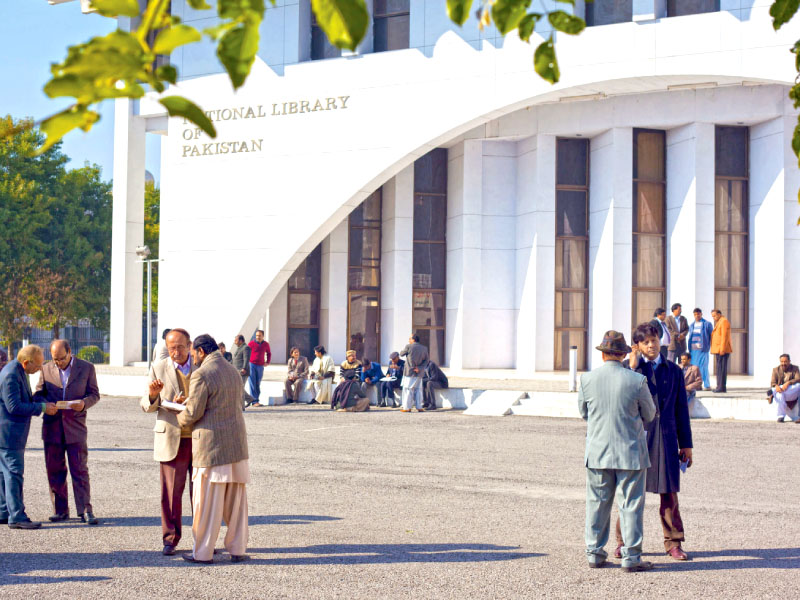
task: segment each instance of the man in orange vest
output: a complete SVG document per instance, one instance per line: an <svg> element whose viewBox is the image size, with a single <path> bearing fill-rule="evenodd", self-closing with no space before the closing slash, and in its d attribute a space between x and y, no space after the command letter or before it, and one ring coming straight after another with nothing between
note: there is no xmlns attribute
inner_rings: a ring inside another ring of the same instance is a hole
<svg viewBox="0 0 800 600"><path fill-rule="evenodd" d="M715 355L715 371L717 383L714 393L726 393L726 387L728 364L729 357L732 352L731 336L730 329L730 322L722 314L720 310L715 308L711 312L714 322L714 326L711 337L710 353Z"/></svg>

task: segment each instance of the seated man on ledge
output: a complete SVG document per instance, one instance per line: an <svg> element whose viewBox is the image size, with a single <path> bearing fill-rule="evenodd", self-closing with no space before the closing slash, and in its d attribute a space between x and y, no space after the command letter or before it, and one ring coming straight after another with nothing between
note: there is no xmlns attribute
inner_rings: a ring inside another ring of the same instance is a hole
<svg viewBox="0 0 800 600"><path fill-rule="evenodd" d="M798 397L800 397L800 370L797 365L792 365L789 354L781 354L780 359L780 364L772 370L772 374L770 388L767 392L768 401L771 405L774 399L777 403L778 422L784 422L786 416L797 423L800 423L798 407Z"/></svg>

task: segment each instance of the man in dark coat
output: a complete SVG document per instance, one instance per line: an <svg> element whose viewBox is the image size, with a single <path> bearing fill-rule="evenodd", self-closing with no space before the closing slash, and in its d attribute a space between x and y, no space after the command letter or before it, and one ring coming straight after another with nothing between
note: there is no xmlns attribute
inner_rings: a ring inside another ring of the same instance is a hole
<svg viewBox="0 0 800 600"><path fill-rule="evenodd" d="M435 389L449 388L449 382L446 376L434 362L429 360L423 372L423 408L427 410L434 410L437 408L435 394Z"/></svg>
<svg viewBox="0 0 800 600"><path fill-rule="evenodd" d="M629 361L631 368L646 377L651 394L656 401L657 415L648 427L648 447L651 465L646 475L646 491L660 494L660 515L666 553L676 560L684 560L688 558L681 545L685 538L682 520L679 509L678 496L682 463L688 468L692 465L692 437L686 392L682 370L674 363L665 359L660 353L660 331L649 323L643 323L636 328L633 335L634 346ZM619 524L617 520L617 553L621 552L622 540Z"/></svg>

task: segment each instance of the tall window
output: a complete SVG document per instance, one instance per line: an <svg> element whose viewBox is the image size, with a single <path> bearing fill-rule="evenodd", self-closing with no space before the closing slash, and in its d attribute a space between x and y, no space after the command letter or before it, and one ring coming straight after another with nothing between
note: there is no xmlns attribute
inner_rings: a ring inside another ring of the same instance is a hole
<svg viewBox="0 0 800 600"><path fill-rule="evenodd" d="M311 9L311 60L319 60L338 57L341 56L341 50L329 42L324 32L317 22L314 12Z"/></svg>
<svg viewBox="0 0 800 600"><path fill-rule="evenodd" d="M378 52L409 48L410 0L374 0L373 6L374 30L373 51Z"/></svg>
<svg viewBox="0 0 800 600"><path fill-rule="evenodd" d="M361 359L366 355L370 360L378 361L380 348L380 269L381 247L381 189L378 189L350 214L349 219L348 300L348 339L347 348L356 351L357 358Z"/></svg>
<svg viewBox="0 0 800 600"><path fill-rule="evenodd" d="M584 370L586 366L588 315L588 268L589 143L587 139L557 139L556 188L555 292L555 339L554 370L566 370L569 366L569 346L578 346L578 369Z"/></svg>
<svg viewBox="0 0 800 600"><path fill-rule="evenodd" d="M641 323L652 319L655 309L666 305L665 277L666 269L666 206L665 199L666 175L665 132L640 129L635 129L633 134L633 272L632 309L632 329Z"/></svg>
<svg viewBox="0 0 800 600"><path fill-rule="evenodd" d="M446 280L446 221L447 191L447 149L439 148L430 152L415 162L414 171L413 258L413 300L412 325L415 333L419 335L421 343L428 347L431 360L440 365L445 361L445 302Z"/></svg>
<svg viewBox="0 0 800 600"><path fill-rule="evenodd" d="M748 326L748 260L749 206L747 193L748 185L748 129L744 127L732 127L716 126L715 138L715 304L730 321L732 342L734 351L729 360L729 373L742 374L747 372Z"/></svg>
<svg viewBox="0 0 800 600"><path fill-rule="evenodd" d="M295 271L288 281L287 355L290 348L296 346L300 349L302 355L308 357L313 356L313 347L319 344L319 325L320 303L321 273L321 246L318 245Z"/></svg>
<svg viewBox="0 0 800 600"><path fill-rule="evenodd" d="M720 0L667 0L667 16L670 17L697 14L720 11Z"/></svg>
<svg viewBox="0 0 800 600"><path fill-rule="evenodd" d="M595 2L587 2L585 5L585 21L588 26L595 26L627 22L631 22L633 17L633 4L632 0L598 0Z"/></svg>

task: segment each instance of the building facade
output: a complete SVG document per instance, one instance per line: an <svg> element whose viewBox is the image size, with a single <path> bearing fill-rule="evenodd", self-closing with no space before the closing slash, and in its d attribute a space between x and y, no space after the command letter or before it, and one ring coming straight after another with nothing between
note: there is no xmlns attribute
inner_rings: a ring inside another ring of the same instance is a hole
<svg viewBox="0 0 800 600"><path fill-rule="evenodd" d="M156 102L116 100L111 356L116 365L139 360L141 269L133 252L142 239L144 136L162 134L159 326L178 326L226 340L264 328L277 360L283 360L289 347L324 344L339 361L348 347L382 363L416 331L440 363L454 368L515 369L522 375L567 368L569 346L578 346L579 368L591 368L600 358L592 349L608 328L628 332L658 307L680 302L689 318L693 307L722 309L734 328L731 371L766 377L781 351L800 354L796 331L800 326L800 230L797 226L800 177L790 141L798 117L786 95L796 74L790 49L800 32L795 23L773 32L768 4L750 0L673 2L603 2L574 7L591 25L577 37L558 35L556 47L563 79L554 87L537 77L531 64L534 47L471 21L460 30L446 19L444 0L373 0L370 32L356 53L344 55L329 46L313 20L308 0L286 0L267 10L259 55L246 85L234 93L209 44L187 46L170 57L183 76L174 90L199 102L219 131L213 140L180 119L167 119ZM199 29L215 24L181 0L172 0L172 12Z"/></svg>

